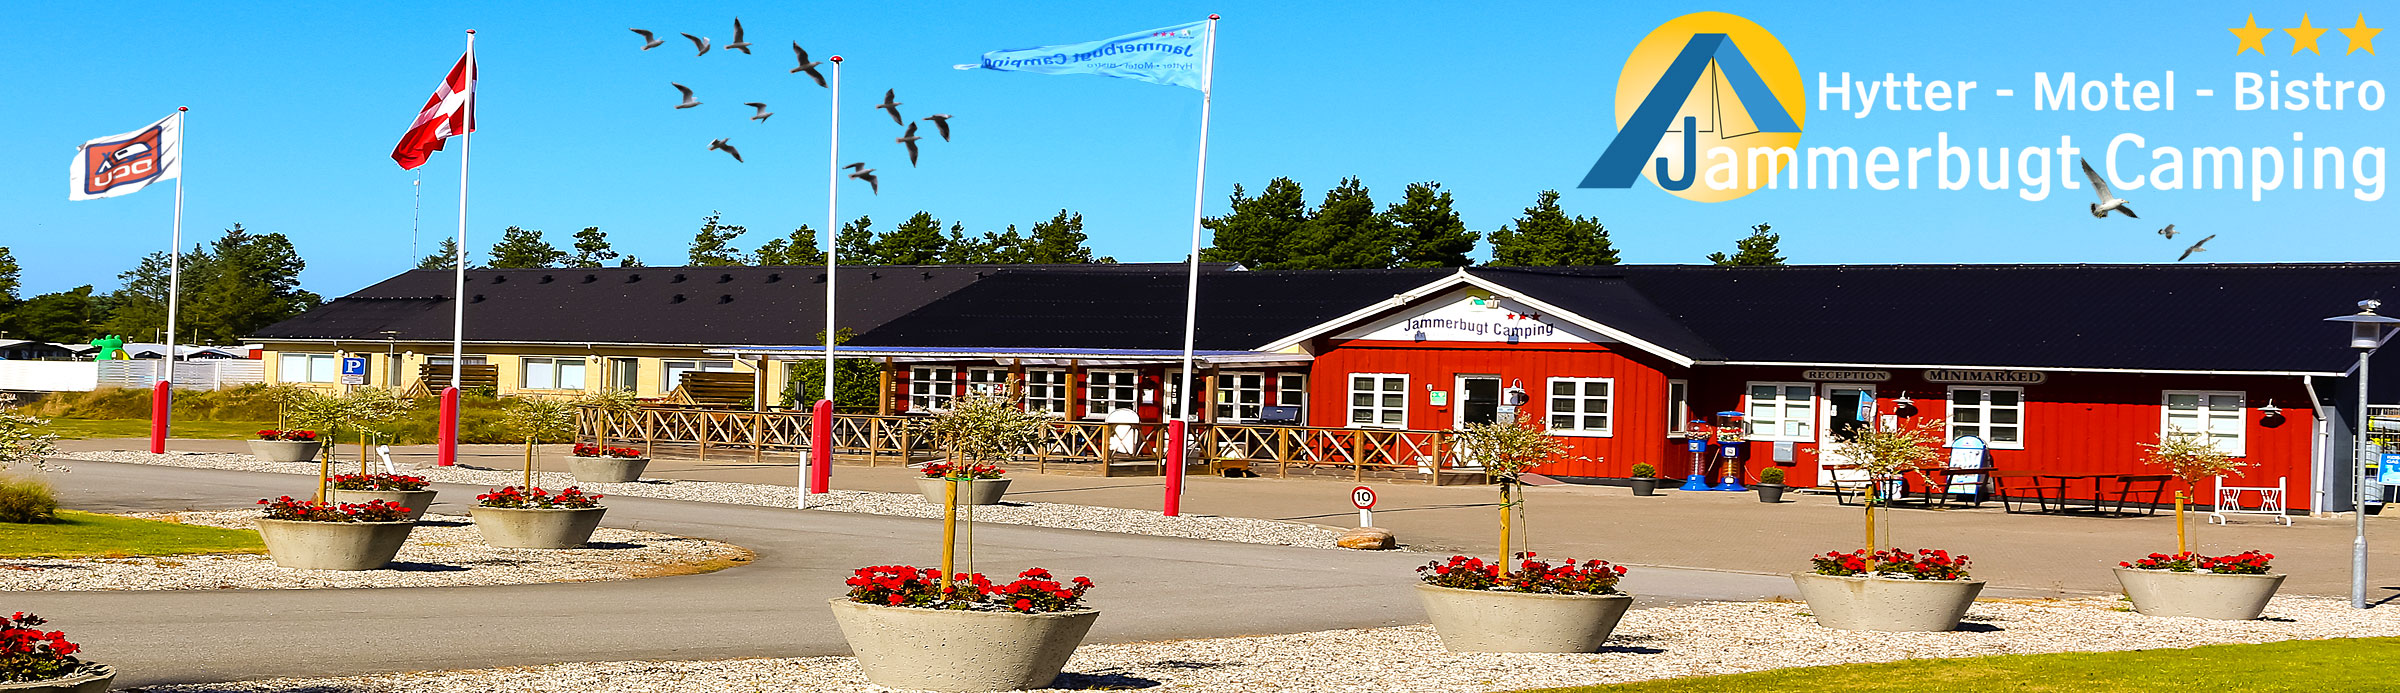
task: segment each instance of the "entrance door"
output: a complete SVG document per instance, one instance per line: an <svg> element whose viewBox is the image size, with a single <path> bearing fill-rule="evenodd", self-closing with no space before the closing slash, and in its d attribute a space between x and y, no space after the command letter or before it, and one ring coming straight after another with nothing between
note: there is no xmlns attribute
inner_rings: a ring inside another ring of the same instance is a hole
<svg viewBox="0 0 2400 693"><path fill-rule="evenodd" d="M1488 424L1499 420L1501 380L1498 376L1461 374L1454 377L1457 402L1453 405L1455 429L1471 424Z"/></svg>
<svg viewBox="0 0 2400 693"><path fill-rule="evenodd" d="M1822 386L1819 429L1823 436L1820 447L1819 485L1863 481L1864 475L1853 470L1826 470L1826 465L1850 465L1856 463L1846 449L1848 439L1854 431L1872 426L1876 415L1875 392L1873 385L1827 384Z"/></svg>

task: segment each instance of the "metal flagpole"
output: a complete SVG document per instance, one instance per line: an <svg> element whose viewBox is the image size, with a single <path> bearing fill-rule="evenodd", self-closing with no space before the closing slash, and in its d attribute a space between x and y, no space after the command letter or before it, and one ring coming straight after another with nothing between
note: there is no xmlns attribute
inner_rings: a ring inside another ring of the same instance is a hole
<svg viewBox="0 0 2400 693"><path fill-rule="evenodd" d="M183 144L188 141L185 116L189 107L179 107L176 118L178 170L174 200L170 252L170 280L163 374L154 386L154 397L152 453L163 454L171 426L173 369L175 364L180 294L180 235L183 207L183 174L180 170L185 151Z"/></svg>
<svg viewBox="0 0 2400 693"><path fill-rule="evenodd" d="M439 464L445 466L455 464L456 457L461 379L464 365L463 350L464 306L467 300L465 292L465 275L467 250L469 158L476 103L475 84L479 67L473 57L475 31L470 28L467 32L466 64L467 102L465 106L468 125L459 135L461 139L461 166L459 204L459 221L454 260L454 291L453 350L449 371L449 385L442 398L444 436L440 442Z"/></svg>
<svg viewBox="0 0 2400 693"><path fill-rule="evenodd" d="M1187 295L1183 340L1181 384L1177 396L1180 415L1170 426L1168 486L1163 503L1163 515L1178 516L1184 473L1185 434L1197 408L1192 404L1200 242L1204 199L1215 33L1219 15L1211 13L1202 58L1201 90L1203 94L1194 209L1191 227L1191 245L1188 260ZM1206 401L1198 406L1211 406Z"/></svg>
<svg viewBox="0 0 2400 693"><path fill-rule="evenodd" d="M811 442L808 453L801 461L800 477L796 486L797 508L806 510L809 493L829 491L832 441L833 400L835 389L836 317L835 313L838 265L838 200L839 182L842 178L839 150L839 93L842 56L830 56L828 87L831 93L829 112L829 144L827 222L824 229L826 268L825 279L824 326L821 338L824 350L822 397L811 409Z"/></svg>

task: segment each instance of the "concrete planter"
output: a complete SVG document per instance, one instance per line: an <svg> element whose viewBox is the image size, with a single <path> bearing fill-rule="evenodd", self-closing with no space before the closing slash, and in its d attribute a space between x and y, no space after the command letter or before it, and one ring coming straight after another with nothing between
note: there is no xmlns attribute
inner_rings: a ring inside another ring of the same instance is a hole
<svg viewBox="0 0 2400 693"><path fill-rule="evenodd" d="M416 491L382 491L334 489L334 503L363 504L379 500L409 508L407 519L412 522L422 519L437 494L435 490L429 488Z"/></svg>
<svg viewBox="0 0 2400 693"><path fill-rule="evenodd" d="M1832 576L1809 573L1794 573L1793 578L1812 615L1825 627L1846 630L1891 631L1954 631L1986 582L1974 580L1948 581Z"/></svg>
<svg viewBox="0 0 2400 693"><path fill-rule="evenodd" d="M318 441L251 440L247 441L249 450L252 455L271 462L303 462L313 460L321 451L323 443Z"/></svg>
<svg viewBox="0 0 2400 693"><path fill-rule="evenodd" d="M1660 480L1654 477L1632 477L1629 482L1634 495L1641 496L1653 496Z"/></svg>
<svg viewBox="0 0 2400 693"><path fill-rule="evenodd" d="M835 619L869 681L888 688L953 692L1008 691L1049 687L1101 613L1095 610L1028 614L1012 612L945 610L868 605L837 598L830 600Z"/></svg>
<svg viewBox="0 0 2400 693"><path fill-rule="evenodd" d="M1588 653L1598 651L1631 605L1630 595L1560 595L1460 589L1421 584L1417 585L1420 601L1445 648L1455 652L1509 652Z"/></svg>
<svg viewBox="0 0 2400 693"><path fill-rule="evenodd" d="M2114 569L2126 595L2131 599L2137 612L2149 616L2169 616L2224 620L2251 620L2259 618L2285 578L2284 574L2247 575L2120 568Z"/></svg>
<svg viewBox="0 0 2400 693"><path fill-rule="evenodd" d="M576 480L583 483L620 483L637 481L651 459L645 457L633 458L572 456L567 459L570 471Z"/></svg>
<svg viewBox="0 0 2400 693"><path fill-rule="evenodd" d="M488 545L499 548L561 549L578 547L588 542L607 509L600 507L578 509L558 508L498 508L478 505L470 509L474 523Z"/></svg>
<svg viewBox="0 0 2400 693"><path fill-rule="evenodd" d="M332 522L259 519L259 530L270 555L278 565L290 568L320 570L379 570L391 561L402 547L414 526L410 521L378 522Z"/></svg>
<svg viewBox="0 0 2400 693"><path fill-rule="evenodd" d="M1782 497L1789 487L1779 484L1762 484L1753 484L1752 488L1757 492L1759 498L1762 503L1782 503Z"/></svg>
<svg viewBox="0 0 2400 693"><path fill-rule="evenodd" d="M110 666L86 663L75 672L64 677L36 681L18 682L0 682L0 692L13 693L106 693L110 688L115 672Z"/></svg>
<svg viewBox="0 0 2400 693"><path fill-rule="evenodd" d="M1000 503L1010 483L1010 479L980 479L959 482L958 501L959 505L991 505ZM927 500L938 506L945 502L946 481L942 479L920 478L917 483L921 493Z"/></svg>

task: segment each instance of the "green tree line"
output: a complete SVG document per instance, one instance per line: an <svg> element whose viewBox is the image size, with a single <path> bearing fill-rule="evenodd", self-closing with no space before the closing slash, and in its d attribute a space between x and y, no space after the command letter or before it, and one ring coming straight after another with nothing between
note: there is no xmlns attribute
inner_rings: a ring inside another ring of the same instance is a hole
<svg viewBox="0 0 2400 693"><path fill-rule="evenodd" d="M300 287L300 274L306 264L291 241L281 233L254 233L236 224L213 241L196 244L182 256L178 342L192 344L226 344L322 304L323 298ZM169 256L164 251L143 256L136 266L119 274L120 286L103 294L90 285L24 298L19 297L20 266L8 247L0 247L0 326L9 338L77 344L107 334L123 335L130 341L157 341L165 328L169 287Z"/></svg>

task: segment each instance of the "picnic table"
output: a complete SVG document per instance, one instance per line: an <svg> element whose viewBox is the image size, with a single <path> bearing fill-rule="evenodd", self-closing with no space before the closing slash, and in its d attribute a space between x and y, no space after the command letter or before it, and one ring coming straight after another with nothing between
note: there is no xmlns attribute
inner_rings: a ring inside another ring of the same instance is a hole
<svg viewBox="0 0 2400 693"><path fill-rule="evenodd" d="M2091 490L2088 509L2094 514L2128 514L2127 507L2139 496L2146 493L2148 497L2144 514L2154 514L2172 476L2164 474L2107 473L2064 473L2023 470L1993 471L1992 476L1999 481L1998 493L2006 511L2017 512L2009 502L2016 497L2012 491L2031 491L2039 512L2056 512L2063 514L2074 511L2068 497L2069 486L2089 482ZM2019 480L2023 483L2013 485L2009 482Z"/></svg>

